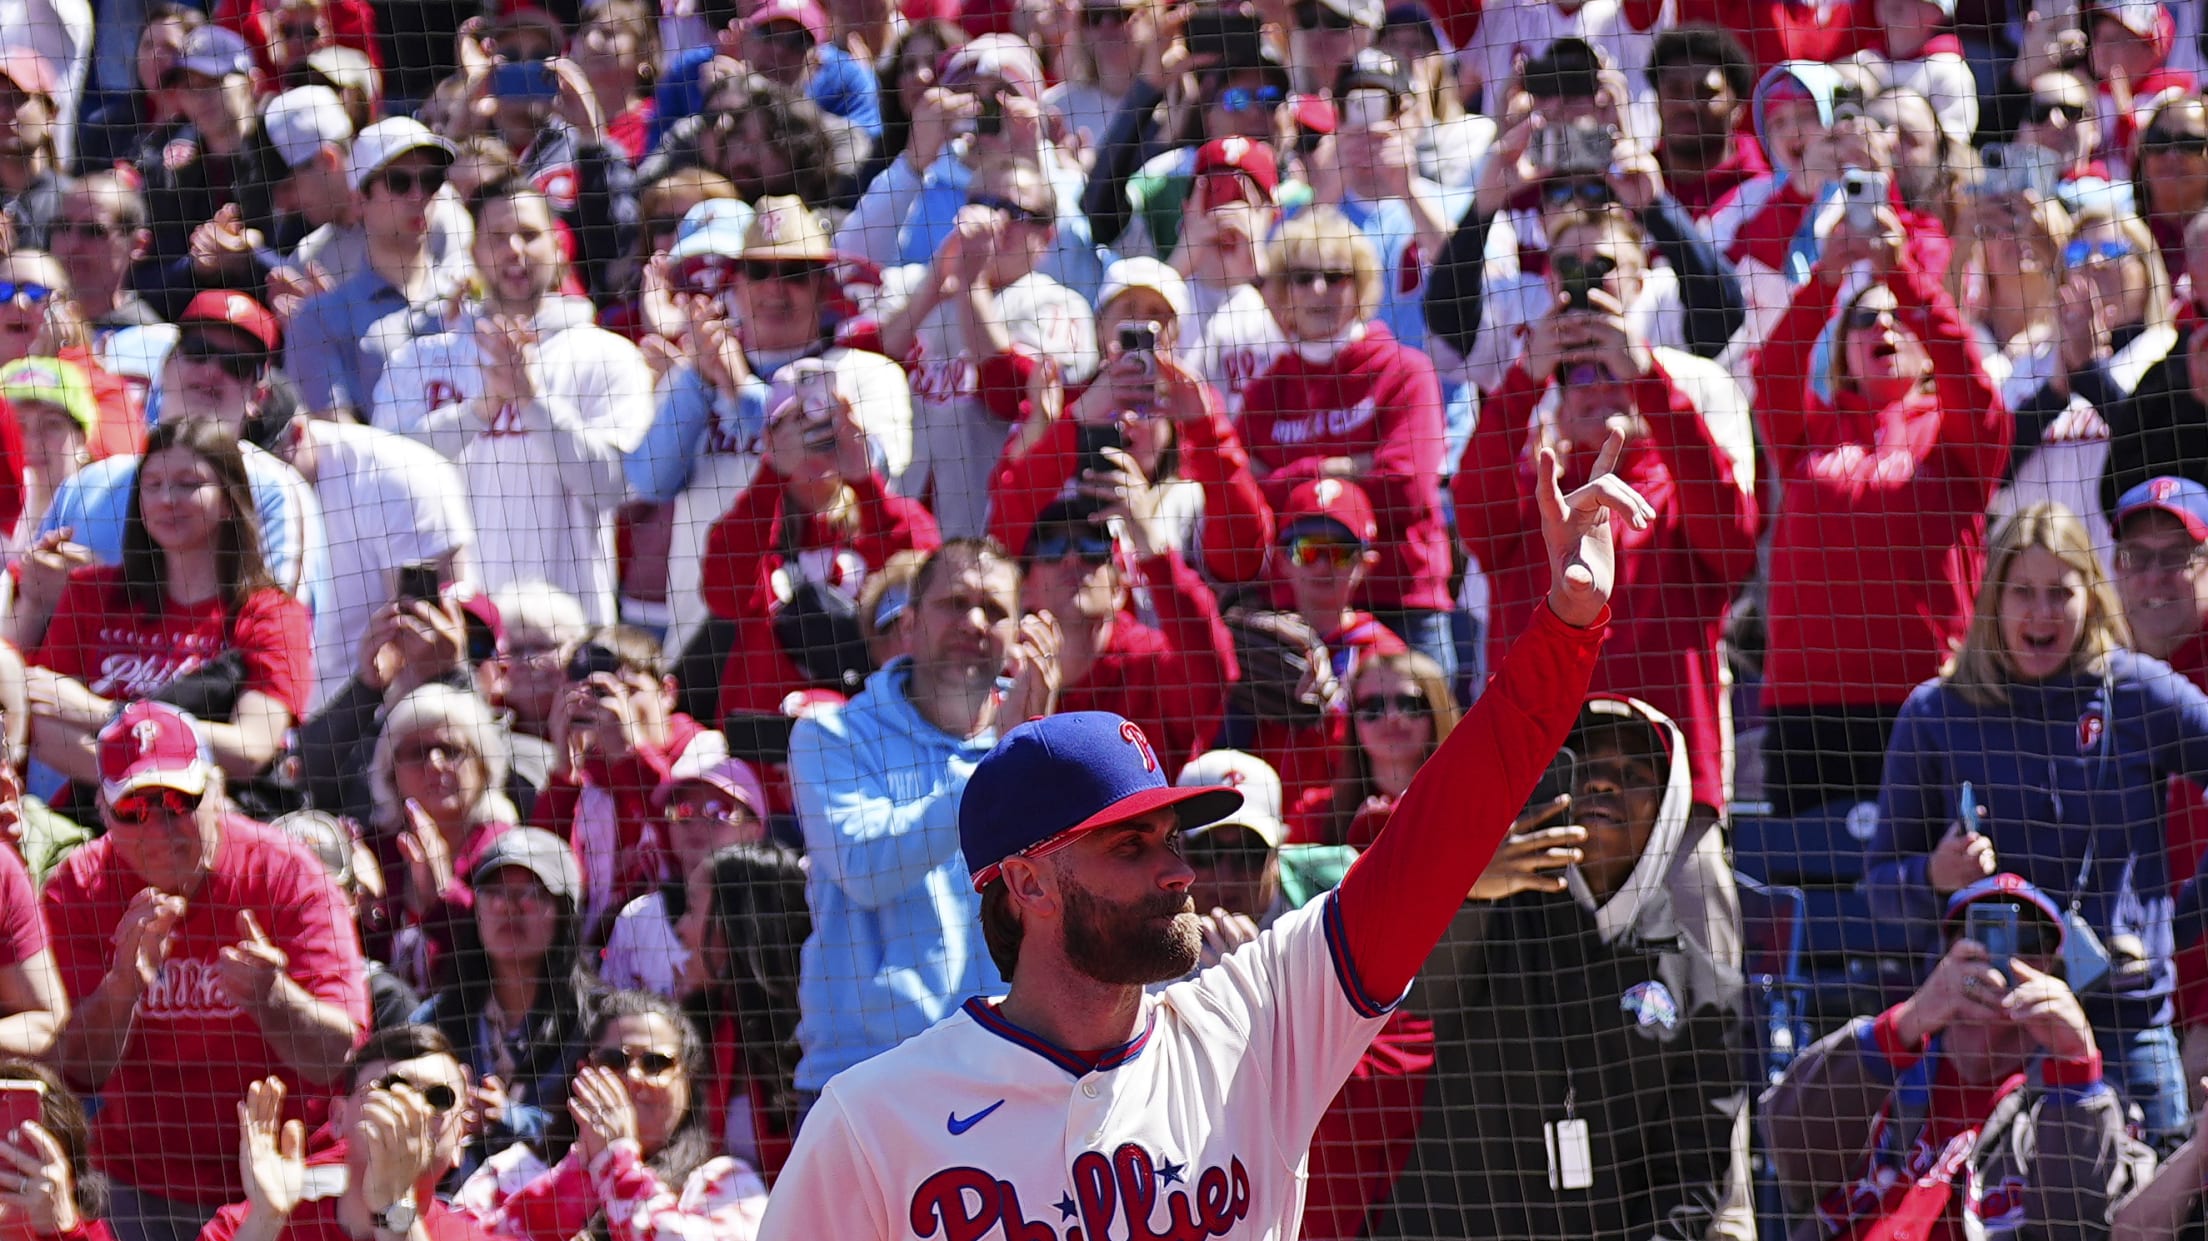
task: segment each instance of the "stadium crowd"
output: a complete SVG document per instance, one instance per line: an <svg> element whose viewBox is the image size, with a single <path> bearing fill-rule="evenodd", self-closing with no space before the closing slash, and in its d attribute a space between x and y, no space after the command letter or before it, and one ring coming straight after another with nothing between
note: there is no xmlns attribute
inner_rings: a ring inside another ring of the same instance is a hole
<svg viewBox="0 0 2208 1241"><path fill-rule="evenodd" d="M2202 1238L2208 1222L2208 104L2201 0L675 0L0 0L0 1191L0 1241L744 1241L773 1233L773 1187L828 1079L1005 987L1022 928L1000 877L976 889L959 845L960 794L1002 729L1053 712L1114 711L1177 783L1237 788L1244 810L1182 840L1207 967L1336 884L1546 601L1536 455L1585 482L1606 452L1658 516L1620 539L1615 616L1568 748L1313 1135L1303 1238ZM1004 1050L1092 1074L1140 1048L1043 1048L1010 1032ZM1133 915L1099 904L1085 929L1105 944Z"/></svg>

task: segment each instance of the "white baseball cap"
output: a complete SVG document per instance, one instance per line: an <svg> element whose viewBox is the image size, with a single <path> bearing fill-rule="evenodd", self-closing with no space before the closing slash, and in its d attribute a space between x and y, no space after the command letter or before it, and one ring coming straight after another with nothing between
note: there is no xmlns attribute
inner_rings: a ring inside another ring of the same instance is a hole
<svg viewBox="0 0 2208 1241"><path fill-rule="evenodd" d="M1098 310L1105 308L1116 298L1129 290L1140 288L1155 291L1165 298L1177 318L1185 323L1192 317L1192 305L1184 278L1166 263L1154 257L1138 256L1115 260L1105 271L1095 305Z"/></svg>
<svg viewBox="0 0 2208 1241"><path fill-rule="evenodd" d="M297 169L326 145L343 144L353 137L354 129L350 116L336 92L328 87L311 85L298 87L278 95L269 102L262 120L264 133L288 168Z"/></svg>
<svg viewBox="0 0 2208 1241"><path fill-rule="evenodd" d="M1279 775L1267 762L1251 754L1233 749L1216 749L1201 754L1182 769L1175 782L1179 788L1220 787L1237 789L1243 796L1242 808L1210 824L1192 829L1186 834L1197 835L1220 826L1242 826L1256 833L1272 849L1284 844L1288 833L1282 818L1283 788Z"/></svg>
<svg viewBox="0 0 2208 1241"><path fill-rule="evenodd" d="M401 155L414 150L429 150L440 154L444 165L449 166L456 155L456 148L413 118L393 117L378 122L360 131L352 146L349 179L355 191L363 189L368 180L384 166Z"/></svg>

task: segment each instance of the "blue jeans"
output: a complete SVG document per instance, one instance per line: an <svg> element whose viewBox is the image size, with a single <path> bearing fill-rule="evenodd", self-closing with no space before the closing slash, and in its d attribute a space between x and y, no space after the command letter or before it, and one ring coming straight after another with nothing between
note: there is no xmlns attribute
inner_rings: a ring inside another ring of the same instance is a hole
<svg viewBox="0 0 2208 1241"><path fill-rule="evenodd" d="M1451 613L1447 611L1422 609L1376 609L1373 614L1417 653L1427 656L1440 666L1445 680L1453 683L1456 669L1456 640L1452 627Z"/></svg>
<svg viewBox="0 0 2208 1241"><path fill-rule="evenodd" d="M2130 1032L2112 1030L2095 1032L2104 1060L2104 1080L2142 1112L2143 1138L2165 1154L2190 1132L2190 1102L2175 1028L2166 1025Z"/></svg>

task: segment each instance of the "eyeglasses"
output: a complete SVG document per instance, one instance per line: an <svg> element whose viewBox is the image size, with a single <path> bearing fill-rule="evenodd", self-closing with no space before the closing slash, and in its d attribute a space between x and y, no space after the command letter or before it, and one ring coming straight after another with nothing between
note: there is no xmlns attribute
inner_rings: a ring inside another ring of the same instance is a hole
<svg viewBox="0 0 2208 1241"><path fill-rule="evenodd" d="M454 1088L444 1083L419 1084L397 1073L392 1073L366 1084L369 1090L388 1092L400 1086L404 1086L416 1093L435 1113L449 1112L458 1102L458 1095Z"/></svg>
<svg viewBox="0 0 2208 1241"><path fill-rule="evenodd" d="M2121 571L2129 573L2155 572L2172 574L2190 572L2208 558L2208 547L2196 545L2191 547L2175 546L2156 549L2134 544L2118 544L2115 555L2116 567Z"/></svg>
<svg viewBox="0 0 2208 1241"><path fill-rule="evenodd" d="M1274 107L1284 99L1284 92L1277 86L1264 86L1254 89L1235 87L1224 89L1216 99L1216 106L1230 113L1245 113L1257 107Z"/></svg>
<svg viewBox="0 0 2208 1241"><path fill-rule="evenodd" d="M213 363L233 379L245 383L253 382L262 375L266 360L258 355L240 352L201 332L181 336L174 347L181 359L192 362Z"/></svg>
<svg viewBox="0 0 2208 1241"><path fill-rule="evenodd" d="M31 282L0 281L0 303L11 304L20 300L39 307L55 296L56 290L49 286Z"/></svg>
<svg viewBox="0 0 2208 1241"><path fill-rule="evenodd" d="M1053 227L1056 222L1055 214L1026 206L1008 197L986 194L969 194L966 205L1002 212L1016 221L1038 227Z"/></svg>
<svg viewBox="0 0 2208 1241"><path fill-rule="evenodd" d="M1354 272L1348 270L1305 268L1288 268L1282 272L1282 277L1292 288L1322 290L1329 287L1346 284L1354 279Z"/></svg>
<svg viewBox="0 0 2208 1241"><path fill-rule="evenodd" d="M1391 713L1408 718L1422 718L1430 713L1430 705L1423 694L1412 693L1366 695L1356 698L1353 707L1358 719L1365 722L1374 722Z"/></svg>
<svg viewBox="0 0 2208 1241"><path fill-rule="evenodd" d="M425 197L434 196L446 182L446 170L437 167L418 170L388 169L378 174L376 179L393 197L403 197L418 191Z"/></svg>
<svg viewBox="0 0 2208 1241"><path fill-rule="evenodd" d="M119 227L96 221L81 221L57 220L48 225L49 238L72 237L83 240L102 240L112 238L120 231Z"/></svg>
<svg viewBox="0 0 2208 1241"><path fill-rule="evenodd" d="M117 824L130 827L144 826L160 818L174 819L191 816L199 809L202 799L175 789L159 789L147 793L128 795L108 806L108 817Z"/></svg>
<svg viewBox="0 0 2208 1241"><path fill-rule="evenodd" d="M1113 559L1115 545L1110 537L1100 532L1082 531L1060 528L1040 533L1034 541L1031 557L1037 563L1061 561L1068 553L1076 553L1089 568L1101 567Z"/></svg>
<svg viewBox="0 0 2208 1241"><path fill-rule="evenodd" d="M828 264L812 260L787 260L743 259L740 269L746 280L758 282L781 282L814 280L828 274L832 268Z"/></svg>
<svg viewBox="0 0 2208 1241"><path fill-rule="evenodd" d="M2059 118L2067 123L2074 124L2084 116L2086 110L2078 105L2061 100L2033 99L2026 114L2027 123L2045 125Z"/></svg>
<svg viewBox="0 0 2208 1241"><path fill-rule="evenodd" d="M2081 239L2069 242L2063 250L2063 263L2066 268L2077 268L2104 262L2111 262L2135 256L2139 251L2128 242L2115 240L2092 243Z"/></svg>
<svg viewBox="0 0 2208 1241"><path fill-rule="evenodd" d="M1862 331L1871 330L1893 320L1892 308L1857 305L1850 308L1841 321L1845 331Z"/></svg>
<svg viewBox="0 0 2208 1241"><path fill-rule="evenodd" d="M1599 179L1554 179L1544 183L1542 190L1543 205L1552 210L1560 208L1575 201L1586 207L1600 208L1613 201L1613 194L1607 182Z"/></svg>
<svg viewBox="0 0 2208 1241"><path fill-rule="evenodd" d="M2149 129L2142 137L2142 152L2172 151L2190 155L2208 154L2208 135L2159 129Z"/></svg>
<svg viewBox="0 0 2208 1241"><path fill-rule="evenodd" d="M616 1073L639 1071L647 1080L659 1080L668 1077L679 1065L677 1058L662 1052L621 1048L602 1047L594 1050L589 1057L592 1064Z"/></svg>
<svg viewBox="0 0 2208 1241"><path fill-rule="evenodd" d="M1356 25L1349 17L1313 0L1295 5L1294 19L1297 30L1308 30L1348 31Z"/></svg>
<svg viewBox="0 0 2208 1241"><path fill-rule="evenodd" d="M1361 542L1318 535L1296 537L1288 543L1288 552L1291 563L1298 567L1309 567L1323 562L1339 570L1349 568L1366 550Z"/></svg>

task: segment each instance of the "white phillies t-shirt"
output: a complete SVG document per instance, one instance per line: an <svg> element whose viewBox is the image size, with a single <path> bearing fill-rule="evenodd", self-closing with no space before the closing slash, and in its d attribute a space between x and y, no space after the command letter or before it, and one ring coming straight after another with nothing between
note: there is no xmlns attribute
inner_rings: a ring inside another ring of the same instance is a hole
<svg viewBox="0 0 2208 1241"><path fill-rule="evenodd" d="M1188 287L1197 313L1198 332L1195 338L1196 365L1203 378L1222 398L1230 419L1239 415L1247 385L1271 369L1272 364L1287 348L1286 338L1255 285L1238 285L1225 294L1192 281ZM1182 340L1191 340L1189 325L1183 325Z"/></svg>
<svg viewBox="0 0 2208 1241"><path fill-rule="evenodd" d="M1294 1241L1305 1202L1304 1166L1315 1127L1387 1015L1355 980L1332 895L1285 916L1226 960L1145 1000L1144 1029L1133 1041L1104 1055L1096 1069L1007 1022L980 998L913 1039L833 1078L810 1114L770 1200L761 1241L945 1238L1086 1241L1142 1236L1224 1237Z"/></svg>

